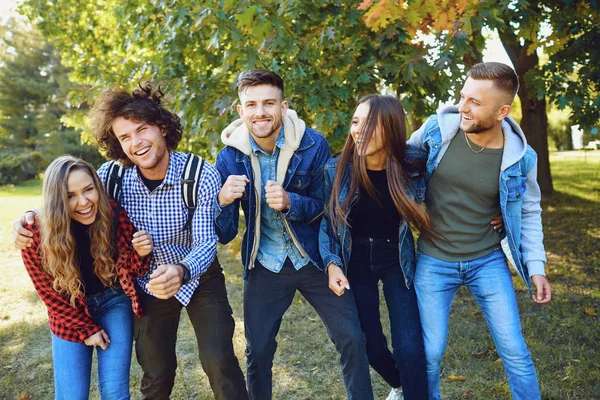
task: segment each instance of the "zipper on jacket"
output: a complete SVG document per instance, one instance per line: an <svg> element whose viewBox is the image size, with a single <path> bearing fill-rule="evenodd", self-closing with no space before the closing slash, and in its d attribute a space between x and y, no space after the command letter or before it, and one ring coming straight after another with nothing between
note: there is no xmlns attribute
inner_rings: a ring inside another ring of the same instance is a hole
<svg viewBox="0 0 600 400"><path fill-rule="evenodd" d="M285 217L283 219L285 227L293 242L296 247L300 253L304 258L308 259L312 262L313 260L311 259L303 248L292 229L289 223Z"/></svg>
<svg viewBox="0 0 600 400"><path fill-rule="evenodd" d="M249 262L248 269L253 269L254 265L257 255L259 246L257 245L256 234L257 224L260 225L260 217L259 213L260 201L259 196L257 192L253 186L252 187L255 193L255 206L254 219L255 223L254 230L254 236L252 239L252 250ZM260 234L258 238L260 241Z"/></svg>

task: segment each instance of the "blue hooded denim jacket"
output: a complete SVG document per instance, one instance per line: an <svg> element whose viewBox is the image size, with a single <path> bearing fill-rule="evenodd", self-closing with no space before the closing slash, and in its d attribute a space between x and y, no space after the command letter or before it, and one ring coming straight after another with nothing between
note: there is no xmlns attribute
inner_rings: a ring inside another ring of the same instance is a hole
<svg viewBox="0 0 600 400"><path fill-rule="evenodd" d="M527 144L525 136L519 126L510 116L501 123L504 134L504 147L499 178L499 191L500 205L506 236L500 244L509 262L530 289L530 277L537 274L545 275L544 267L546 260L541 219L541 194L537 181L537 153ZM427 182L447 150L452 139L460 130L460 114L457 106L450 106L441 110L438 115L431 116L425 124L410 137L407 143L425 150L428 154L426 173Z"/></svg>
<svg viewBox="0 0 600 400"><path fill-rule="evenodd" d="M318 235L323 205L323 167L330 156L329 147L325 139L319 132L306 127L293 110L288 109L283 119L285 146L280 152L277 168L277 182L281 184L290 197L290 206L287 212L282 213L284 224L299 251L321 270L323 266L318 247ZM216 198L214 206L215 228L220 243L226 244L235 238L238 232L239 208L241 204L245 218L246 225L241 248L242 262L244 266L244 280L248 277L249 270L253 268L260 241L260 202L261 189L260 166L257 158L251 150L249 139L249 133L241 120L237 120L222 132L222 140L226 145L217 156L216 166L223 184L229 175L246 175L250 181L242 198L227 206L220 207Z"/></svg>
<svg viewBox="0 0 600 400"><path fill-rule="evenodd" d="M324 173L323 197L326 199L324 216L321 222L319 234L319 248L325 267L333 264L342 268L347 276L347 268L350 261L352 249L352 241L351 234L347 226L343 225L334 230L329 217L329 211L327 207L327 202L331 195L332 187L337 168L338 157L334 157L329 160L325 166ZM414 146L408 146L405 155L411 181L411 186L405 187L406 191L412 199L420 203L424 200L425 190L425 162L428 153ZM414 278L415 268L415 246L412 231L407 221L401 221L398 234L399 242L399 259L405 282L406 287L409 288ZM349 192L351 181L352 168L349 164L344 173L339 195L339 203L343 204L349 195L353 196L345 213L347 218L358 198L358 192L351 194ZM420 160L423 167L419 168L414 167Z"/></svg>

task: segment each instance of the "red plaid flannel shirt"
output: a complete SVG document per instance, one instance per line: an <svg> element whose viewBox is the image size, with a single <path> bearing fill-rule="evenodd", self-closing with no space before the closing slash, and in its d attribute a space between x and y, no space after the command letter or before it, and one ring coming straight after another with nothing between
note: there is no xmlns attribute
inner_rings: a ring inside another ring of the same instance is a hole
<svg viewBox="0 0 600 400"><path fill-rule="evenodd" d="M69 296L54 291L53 284L53 279L44 269L41 262L40 245L40 228L38 220L34 224L28 227L33 233L33 243L31 247L22 250L22 259L36 291L48 309L49 325L52 332L58 337L71 342L82 342L90 336L100 331L102 327L95 323L89 312L84 294L80 294L75 301L75 308L69 303ZM126 213L122 208L118 217L117 239L118 257L116 263L119 281L125 293L131 298L133 311L137 317L142 317L142 310L134 284L134 278L141 276L147 269L149 265L149 256L142 259L133 248L131 243L135 230ZM117 203L111 201L113 211Z"/></svg>

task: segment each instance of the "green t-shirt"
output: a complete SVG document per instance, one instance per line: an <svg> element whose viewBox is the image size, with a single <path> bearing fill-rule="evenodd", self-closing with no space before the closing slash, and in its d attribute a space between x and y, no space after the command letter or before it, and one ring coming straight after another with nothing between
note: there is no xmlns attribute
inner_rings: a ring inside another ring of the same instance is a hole
<svg viewBox="0 0 600 400"><path fill-rule="evenodd" d="M493 218L501 214L499 199L499 178L503 149L486 149L477 153L482 148L469 140L472 150L468 147L466 134L461 130L452 140L447 150L428 182L425 202L434 230L438 235L433 235L432 243L420 237L418 247L421 252L444 261L469 261L486 255L500 247L501 234L494 230L490 223Z"/></svg>

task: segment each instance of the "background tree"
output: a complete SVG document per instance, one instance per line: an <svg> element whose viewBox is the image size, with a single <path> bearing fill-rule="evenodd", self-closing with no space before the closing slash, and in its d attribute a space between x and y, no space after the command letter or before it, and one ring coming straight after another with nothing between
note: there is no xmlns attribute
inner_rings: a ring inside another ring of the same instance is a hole
<svg viewBox="0 0 600 400"><path fill-rule="evenodd" d="M44 40L38 32L23 21L10 20L2 28L0 66L0 184L12 183L31 178L44 169L51 160L60 154L67 153L75 154L97 163L103 159L91 145L82 145L80 132L66 126L62 119L66 112L72 108L66 95L76 88L68 79L67 69L61 65L58 55L51 44Z"/></svg>
<svg viewBox="0 0 600 400"><path fill-rule="evenodd" d="M26 0L21 9L58 48L65 64L72 69L71 79L97 89L71 96L79 101L89 101L109 84L131 85L140 79L165 80L170 84L172 107L179 112L186 124L186 148L212 157L220 145L219 133L235 116L235 81L238 73L253 68L269 68L283 76L287 86L287 96L302 118L326 134L333 149L338 148L346 133L350 114L359 96L376 91L387 90L401 97L415 127L442 102L454 98L468 68L480 60L485 41L481 31L484 27L498 30L523 84L519 94L522 100L522 124L529 141L540 155L539 170L540 184L545 194L553 191L548 163L546 98L562 107L568 104L573 111L572 122L587 125L598 119L598 63L592 63L598 56L593 46L598 36L597 3L578 0L556 0L538 1L512 0L471 2L466 0L424 0L408 3L389 0L366 1L228 0L213 1L171 0L139 1L94 0L87 2L71 0ZM535 49L546 51L550 61L541 66ZM584 90L574 83L581 79L592 81Z"/></svg>
<svg viewBox="0 0 600 400"><path fill-rule="evenodd" d="M439 75L444 63L436 64L429 54L430 46L421 41L413 39L421 24L419 11L396 23L379 23L374 30L364 23L365 10L360 1L297 1L293 0L223 1L157 1L153 2L104 0L100 2L52 1L29 0L22 8L44 34L56 42L66 65L73 68L72 79L99 89L110 83L130 84L142 78L169 81L173 105L185 120L189 150L213 154L220 145L219 132L236 116L231 114L237 98L234 88L236 76L241 72L253 68L269 68L281 74L286 81L288 98L304 119L328 135L333 148L337 148L346 134L350 115L359 96L385 89L400 95L411 115L421 119L436 110L439 100L445 101L452 95L450 79ZM458 8L451 2L426 1L428 19L435 21L434 14L447 11L457 16L469 5L467 0ZM453 17L443 22L437 20L434 29L450 28ZM378 15L370 15L374 22Z"/></svg>

